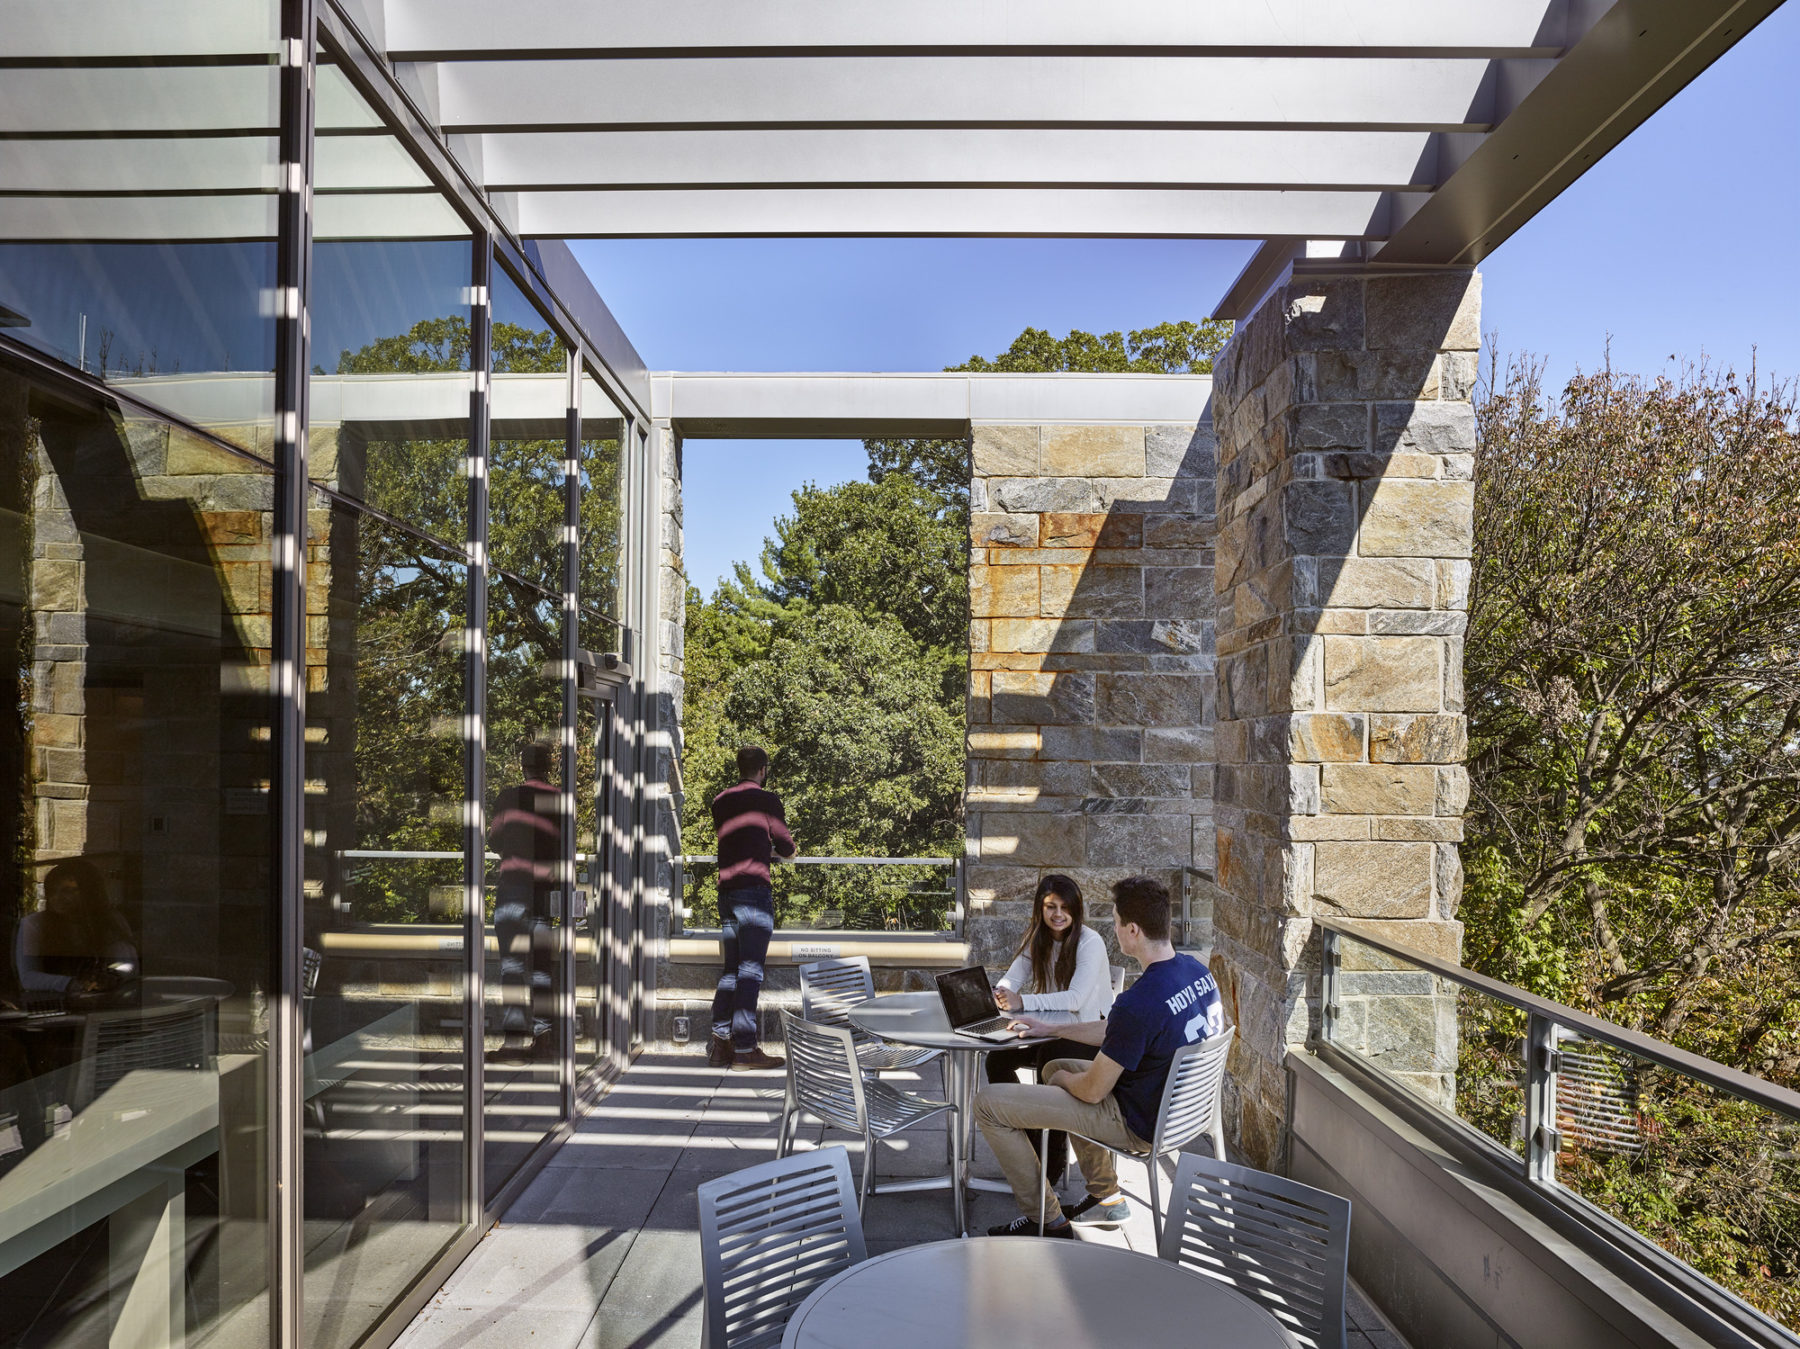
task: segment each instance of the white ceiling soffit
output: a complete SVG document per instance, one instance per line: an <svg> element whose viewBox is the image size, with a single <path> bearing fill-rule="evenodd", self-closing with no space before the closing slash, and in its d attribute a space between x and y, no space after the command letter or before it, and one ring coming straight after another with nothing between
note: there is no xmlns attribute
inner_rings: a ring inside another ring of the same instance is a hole
<svg viewBox="0 0 1800 1349"><path fill-rule="evenodd" d="M749 5L738 0L385 0L384 27L392 60L425 69L443 129L477 146L485 185L509 197L523 233L577 236L796 234L1076 234L1262 238L1261 273L1317 240L1344 240L1352 255L1408 262L1476 262L1776 6L1778 0L1288 0L1237 5L1158 0L1106 6L1087 0L919 0L881 5L814 0Z"/></svg>

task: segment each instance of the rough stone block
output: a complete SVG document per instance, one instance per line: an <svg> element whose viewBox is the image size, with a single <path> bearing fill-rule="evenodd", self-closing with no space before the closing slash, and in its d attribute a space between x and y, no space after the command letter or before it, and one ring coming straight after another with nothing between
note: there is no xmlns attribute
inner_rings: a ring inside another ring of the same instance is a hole
<svg viewBox="0 0 1800 1349"><path fill-rule="evenodd" d="M1347 925L1378 939L1402 945L1450 963L1459 963L1463 928L1461 922L1441 920L1412 921L1376 919L1349 921ZM1343 970L1395 969L1391 959L1350 939L1342 944Z"/></svg>
<svg viewBox="0 0 1800 1349"><path fill-rule="evenodd" d="M969 567L971 613L977 617L1001 617L1034 616L1038 613L1040 600L1038 568L1028 567L991 567L983 564Z"/></svg>
<svg viewBox="0 0 1800 1349"><path fill-rule="evenodd" d="M996 478L989 481L989 510L1010 513L1089 513L1106 510L1100 490L1093 480L1084 478L1021 477L1017 478Z"/></svg>
<svg viewBox="0 0 1800 1349"><path fill-rule="evenodd" d="M1469 781L1466 768L1460 764L1437 768L1437 780L1435 812L1438 816L1460 818L1466 810L1469 793Z"/></svg>
<svg viewBox="0 0 1800 1349"><path fill-rule="evenodd" d="M1187 799L1191 797L1191 769L1184 765L1113 763L1091 765L1087 794L1098 797Z"/></svg>
<svg viewBox="0 0 1800 1349"><path fill-rule="evenodd" d="M1036 425L1021 426L975 426L972 436L972 461L974 474L979 477L1030 477L1038 475L1040 431Z"/></svg>
<svg viewBox="0 0 1800 1349"><path fill-rule="evenodd" d="M1436 917L1454 920L1460 906L1463 892L1464 872L1457 843L1447 841L1436 844L1435 863Z"/></svg>
<svg viewBox="0 0 1800 1349"><path fill-rule="evenodd" d="M1217 532L1216 517L1210 512L1196 515L1160 514L1144 517L1143 545L1148 548L1167 549L1186 549L1211 547Z"/></svg>
<svg viewBox="0 0 1800 1349"><path fill-rule="evenodd" d="M1337 814L1385 815L1431 815L1436 807L1436 772L1429 766L1381 764L1328 763L1322 767L1321 795L1323 810Z"/></svg>
<svg viewBox="0 0 1800 1349"><path fill-rule="evenodd" d="M1039 754L1044 737L1038 727L1019 727L995 726L971 729L968 733L968 753L973 758L1031 759Z"/></svg>
<svg viewBox="0 0 1800 1349"><path fill-rule="evenodd" d="M1436 577L1431 559L1395 558L1372 559L1343 557L1319 560L1318 591L1322 603L1331 606L1368 609L1426 609L1431 608L1436 591Z"/></svg>
<svg viewBox="0 0 1800 1349"><path fill-rule="evenodd" d="M1039 612L1047 617L1135 618L1144 615L1146 571L1138 567L1121 565L1063 566L1052 565L1041 567L1042 583Z"/></svg>
<svg viewBox="0 0 1800 1349"><path fill-rule="evenodd" d="M1461 636L1467 628L1467 616L1464 612L1436 610L1370 610L1366 616L1366 632L1377 635L1404 635Z"/></svg>
<svg viewBox="0 0 1800 1349"><path fill-rule="evenodd" d="M1322 842L1314 844L1314 898L1321 911L1353 917L1392 918L1421 918L1431 916L1435 845L1424 843L1359 842Z"/></svg>
<svg viewBox="0 0 1800 1349"><path fill-rule="evenodd" d="M1042 728L1037 756L1045 760L1082 761L1136 761L1142 758L1145 733L1137 728L1113 727L1086 727L1049 725Z"/></svg>
<svg viewBox="0 0 1800 1349"><path fill-rule="evenodd" d="M1093 866L1121 866L1136 869L1187 866L1192 862L1192 826L1189 818L1181 815L1141 815L1106 814L1088 817L1086 829L1086 861Z"/></svg>
<svg viewBox="0 0 1800 1349"><path fill-rule="evenodd" d="M1387 479L1365 487L1365 506L1359 534L1359 552L1366 557L1466 558L1472 553L1474 492L1472 482L1404 480Z"/></svg>
<svg viewBox="0 0 1800 1349"><path fill-rule="evenodd" d="M991 619L971 619L969 642L971 654L990 651L991 635Z"/></svg>
<svg viewBox="0 0 1800 1349"><path fill-rule="evenodd" d="M1461 818L1433 818L1395 817L1375 821L1372 834L1375 838L1394 841L1461 842L1464 837L1464 824Z"/></svg>
<svg viewBox="0 0 1800 1349"><path fill-rule="evenodd" d="M1141 570L1143 589L1143 615L1151 619L1205 619L1213 617L1216 604L1214 569L1202 567L1146 567Z"/></svg>
<svg viewBox="0 0 1800 1349"><path fill-rule="evenodd" d="M1041 797L1082 797L1089 794L1091 766L1080 762L1043 762L1006 759L977 761L971 764L971 781L976 786L990 791L1028 793Z"/></svg>
<svg viewBox="0 0 1800 1349"><path fill-rule="evenodd" d="M1385 348L1428 349L1474 352L1480 348L1481 276L1475 271L1458 273L1373 277L1366 282L1366 346L1371 349Z"/></svg>
<svg viewBox="0 0 1800 1349"><path fill-rule="evenodd" d="M1095 624L1091 621L1032 618L1028 619L993 619L988 649L997 652L1092 652L1095 648Z"/></svg>
<svg viewBox="0 0 1800 1349"><path fill-rule="evenodd" d="M1475 418L1472 405L1461 402L1399 402L1376 404L1374 448L1381 453L1409 453L1436 456L1467 454L1475 449Z"/></svg>
<svg viewBox="0 0 1800 1349"><path fill-rule="evenodd" d="M999 671L993 674L992 716L996 722L1077 725L1091 724L1095 719L1095 676L1061 673L1054 674Z"/></svg>
<svg viewBox="0 0 1800 1349"><path fill-rule="evenodd" d="M1143 514L1174 513L1194 513L1198 508L1200 483L1194 479L1124 478L1097 478L1091 480L1103 510Z"/></svg>
<svg viewBox="0 0 1800 1349"><path fill-rule="evenodd" d="M1051 512L1041 517L1039 536L1041 548L1098 548L1133 549L1142 545L1144 519L1141 515L1097 512L1085 513Z"/></svg>
<svg viewBox="0 0 1800 1349"><path fill-rule="evenodd" d="M1321 639L1324 650L1324 689L1326 710L1380 712L1436 712L1440 710L1442 641L1427 637L1327 637Z"/></svg>
<svg viewBox="0 0 1800 1349"><path fill-rule="evenodd" d="M1291 450L1332 449L1366 450L1369 442L1369 405L1362 403L1304 403L1288 411L1286 425L1287 445Z"/></svg>
<svg viewBox="0 0 1800 1349"><path fill-rule="evenodd" d="M1378 350L1366 351L1322 352L1295 356L1295 396L1302 401L1331 402L1359 400L1438 398L1441 387L1439 354L1433 350Z"/></svg>
<svg viewBox="0 0 1800 1349"><path fill-rule="evenodd" d="M1217 471L1217 440L1210 425L1203 424L1193 427L1160 425L1147 428L1145 476L1154 477L1186 477L1210 480Z"/></svg>
<svg viewBox="0 0 1800 1349"><path fill-rule="evenodd" d="M1471 578L1471 562L1455 560L1440 560L1435 563L1436 580L1434 602L1436 608L1448 610L1466 610L1468 606Z"/></svg>
<svg viewBox="0 0 1800 1349"><path fill-rule="evenodd" d="M1203 620L1185 619L1181 620L1103 620L1096 625L1095 650L1105 653L1163 656L1185 656L1210 655L1212 650L1212 626Z"/></svg>
<svg viewBox="0 0 1800 1349"><path fill-rule="evenodd" d="M1143 731L1142 756L1146 763L1176 763L1189 764L1214 762L1215 744L1213 728L1200 726L1186 726L1173 728L1154 728Z"/></svg>
<svg viewBox="0 0 1800 1349"><path fill-rule="evenodd" d="M1214 682L1210 676L1158 674L1100 674L1097 683L1096 713L1102 723L1149 727L1203 726L1212 722Z"/></svg>
<svg viewBox="0 0 1800 1349"><path fill-rule="evenodd" d="M1146 431L1142 426L1053 425L1045 428L1040 454L1040 473L1045 476L1109 477L1144 477L1146 470Z"/></svg>
<svg viewBox="0 0 1800 1349"><path fill-rule="evenodd" d="M1277 755L1295 760L1315 763L1356 762L1363 758L1364 717L1337 713L1313 713L1266 719L1255 724L1252 753L1264 725L1284 733Z"/></svg>
<svg viewBox="0 0 1800 1349"><path fill-rule="evenodd" d="M1369 758L1374 762L1395 763L1448 764L1460 762L1467 753L1466 721L1462 716L1439 714L1404 715L1380 714L1371 718Z"/></svg>
<svg viewBox="0 0 1800 1349"><path fill-rule="evenodd" d="M976 548L997 547L1038 547L1040 516L1033 514L1006 514L980 513L971 516L971 545Z"/></svg>
<svg viewBox="0 0 1800 1349"><path fill-rule="evenodd" d="M981 855L984 862L1004 861L1015 864L1057 868L1079 865L1086 859L1086 819L1081 814L1049 812L990 812L981 815Z"/></svg>
<svg viewBox="0 0 1800 1349"><path fill-rule="evenodd" d="M1357 536L1356 504L1353 490L1348 484L1334 481L1297 481L1288 483L1282 491L1284 543L1291 554L1336 556L1350 552Z"/></svg>
<svg viewBox="0 0 1800 1349"><path fill-rule="evenodd" d="M1364 290L1361 278L1297 278L1280 293L1279 310L1262 307L1279 316L1280 330L1266 322L1250 335L1274 348L1266 356L1258 352L1264 369L1270 368L1289 352L1336 350L1361 350L1365 345Z"/></svg>

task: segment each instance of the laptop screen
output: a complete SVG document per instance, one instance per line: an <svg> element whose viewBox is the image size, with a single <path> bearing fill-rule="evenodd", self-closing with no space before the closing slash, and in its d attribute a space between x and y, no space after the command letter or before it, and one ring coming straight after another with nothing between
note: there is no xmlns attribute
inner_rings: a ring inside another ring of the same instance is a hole
<svg viewBox="0 0 1800 1349"><path fill-rule="evenodd" d="M976 966L937 976L937 984L951 1027L960 1027L997 1015L999 1011L984 967Z"/></svg>

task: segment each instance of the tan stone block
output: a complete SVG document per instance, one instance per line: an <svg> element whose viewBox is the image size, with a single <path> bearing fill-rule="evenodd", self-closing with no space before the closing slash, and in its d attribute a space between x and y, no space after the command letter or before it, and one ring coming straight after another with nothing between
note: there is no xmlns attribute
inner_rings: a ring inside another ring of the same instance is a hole
<svg viewBox="0 0 1800 1349"><path fill-rule="evenodd" d="M1040 608L1038 568L971 566L969 579L970 585L971 614L979 617L1035 616Z"/></svg>
<svg viewBox="0 0 1800 1349"><path fill-rule="evenodd" d="M970 623L970 652L985 652L990 650L991 638L991 620L983 619L972 619Z"/></svg>
<svg viewBox="0 0 1800 1349"><path fill-rule="evenodd" d="M1462 716L1435 714L1409 715L1380 714L1371 719L1369 759L1374 762L1399 763L1454 763L1463 759L1467 751L1466 721Z"/></svg>
<svg viewBox="0 0 1800 1349"><path fill-rule="evenodd" d="M1335 814L1388 815L1430 815L1435 807L1437 789L1436 774L1433 768L1408 765L1327 763L1321 769L1321 800L1324 811Z"/></svg>
<svg viewBox="0 0 1800 1349"><path fill-rule="evenodd" d="M1387 920L1351 919L1346 916L1344 925L1376 938L1411 948L1429 956L1452 963L1459 963L1464 925L1453 920L1429 919L1391 921ZM1395 968L1392 959L1352 939L1343 941L1341 947L1343 962L1341 968L1347 971Z"/></svg>
<svg viewBox="0 0 1800 1349"><path fill-rule="evenodd" d="M1048 812L990 812L981 815L981 856L983 861L1054 867L1079 866L1085 859L1087 820L1081 814Z"/></svg>
<svg viewBox="0 0 1800 1349"><path fill-rule="evenodd" d="M79 747L82 742L82 716L58 714L42 714L33 718L31 728L31 744L40 747Z"/></svg>
<svg viewBox="0 0 1800 1349"><path fill-rule="evenodd" d="M76 854L87 851L87 802L82 800L57 800L51 803L51 818L52 846L57 853Z"/></svg>
<svg viewBox="0 0 1800 1349"><path fill-rule="evenodd" d="M265 518L260 511L203 512L198 518L203 537L213 545L246 545L260 543L263 539L263 525Z"/></svg>
<svg viewBox="0 0 1800 1349"><path fill-rule="evenodd" d="M978 513L971 516L971 544L978 548L1026 548L1037 547L1040 517L1035 514Z"/></svg>
<svg viewBox="0 0 1800 1349"><path fill-rule="evenodd" d="M1040 428L1036 426L989 426L975 426L972 436L972 464L975 477L1033 477L1039 473Z"/></svg>
<svg viewBox="0 0 1800 1349"><path fill-rule="evenodd" d="M1037 755L1041 747L1043 737L1037 727L986 727L979 729L971 729L968 733L968 754L973 758L1031 759Z"/></svg>
<svg viewBox="0 0 1800 1349"><path fill-rule="evenodd" d="M1357 609L1329 609L1325 610L1303 610L1295 612L1295 621L1303 630L1321 634L1362 636L1369 631L1368 611Z"/></svg>
<svg viewBox="0 0 1800 1349"><path fill-rule="evenodd" d="M1285 836L1296 841L1360 841L1370 839L1371 825L1367 817L1356 816L1314 815L1288 817L1285 821Z"/></svg>
<svg viewBox="0 0 1800 1349"><path fill-rule="evenodd" d="M991 673L984 671L972 671L970 675L968 702L968 719L971 724L987 723L990 719L989 712L991 696Z"/></svg>
<svg viewBox="0 0 1800 1349"><path fill-rule="evenodd" d="M1051 426L1046 429L1041 452L1041 473L1047 476L1115 477L1144 477L1146 468L1146 432L1143 426Z"/></svg>
<svg viewBox="0 0 1800 1349"><path fill-rule="evenodd" d="M990 639L990 650L997 652L1091 652L1094 648L1094 624L1090 621L1033 618L1029 619L993 619Z"/></svg>
<svg viewBox="0 0 1800 1349"><path fill-rule="evenodd" d="M1045 667L1046 653L1028 652L1007 652L984 651L970 653L971 669L994 671L1003 670L1039 670Z"/></svg>
<svg viewBox="0 0 1800 1349"><path fill-rule="evenodd" d="M1324 605L1349 608L1427 609L1432 607L1436 580L1433 564L1430 559L1408 558L1378 559L1349 558L1322 560L1319 565L1320 600Z"/></svg>
<svg viewBox="0 0 1800 1349"><path fill-rule="evenodd" d="M1358 552L1365 557L1467 558L1472 553L1474 489L1473 482L1383 479L1363 486L1365 507L1358 532Z"/></svg>
<svg viewBox="0 0 1800 1349"><path fill-rule="evenodd" d="M31 569L30 607L43 612L73 612L83 608L82 562L72 560L55 560L41 559L33 562Z"/></svg>
<svg viewBox="0 0 1800 1349"><path fill-rule="evenodd" d="M1435 563L1436 583L1434 606L1439 609L1457 611L1467 610L1471 580L1471 563L1463 560L1441 560Z"/></svg>
<svg viewBox="0 0 1800 1349"><path fill-rule="evenodd" d="M1436 773L1436 815L1443 817L1460 817L1466 811L1469 794L1469 780L1466 768L1460 765L1437 768Z"/></svg>
<svg viewBox="0 0 1800 1349"><path fill-rule="evenodd" d="M1434 818L1399 817L1375 820L1372 835L1379 839L1396 841L1461 842L1464 836L1464 821L1460 818Z"/></svg>
<svg viewBox="0 0 1800 1349"><path fill-rule="evenodd" d="M171 432L166 452L165 473L169 475L204 475L230 472L238 463L208 442L195 438L177 429Z"/></svg>
<svg viewBox="0 0 1800 1349"><path fill-rule="evenodd" d="M1363 760L1363 741L1364 719L1360 716L1331 713L1296 714L1287 719L1287 753L1295 760L1318 763L1333 762L1357 762Z"/></svg>
<svg viewBox="0 0 1800 1349"><path fill-rule="evenodd" d="M1041 566L1041 593L1038 611L1045 617L1133 618L1144 616L1144 572L1140 567L1121 565L1062 566Z"/></svg>
<svg viewBox="0 0 1800 1349"><path fill-rule="evenodd" d="M1325 706L1330 710L1353 711L1438 712L1442 693L1442 640L1429 637L1334 637L1323 637Z"/></svg>
<svg viewBox="0 0 1800 1349"><path fill-rule="evenodd" d="M1422 843L1363 842L1321 842L1314 845L1313 897L1320 913L1357 917L1388 918L1428 917L1431 913L1435 845Z"/></svg>

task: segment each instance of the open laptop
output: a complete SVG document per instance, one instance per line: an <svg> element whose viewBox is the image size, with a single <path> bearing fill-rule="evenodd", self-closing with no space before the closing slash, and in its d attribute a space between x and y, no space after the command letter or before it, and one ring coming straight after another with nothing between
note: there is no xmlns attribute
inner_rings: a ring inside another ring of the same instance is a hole
<svg viewBox="0 0 1800 1349"><path fill-rule="evenodd" d="M1015 1015L1001 1013L984 967L974 966L935 976L937 988L952 1030L958 1034L996 1043L1017 1040L1018 1033L1009 1029Z"/></svg>

